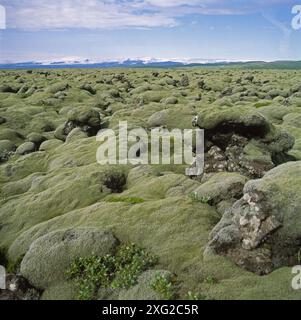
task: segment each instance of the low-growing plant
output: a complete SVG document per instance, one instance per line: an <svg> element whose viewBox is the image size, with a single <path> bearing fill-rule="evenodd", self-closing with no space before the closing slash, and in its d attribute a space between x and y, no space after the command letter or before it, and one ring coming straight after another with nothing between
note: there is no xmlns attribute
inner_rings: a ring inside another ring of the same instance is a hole
<svg viewBox="0 0 301 320"><path fill-rule="evenodd" d="M175 288L173 282L166 277L166 276L158 274L159 275L156 275L155 279L151 284L151 288L155 291L159 293L161 298L164 300L170 300L174 299L175 295Z"/></svg>
<svg viewBox="0 0 301 320"><path fill-rule="evenodd" d="M77 258L71 265L67 272L68 279L74 280L78 289L78 299L83 300L91 300L96 298L96 294L100 287L122 288L127 289L135 284L139 275L144 271L153 266L157 263L157 257L148 253L143 249L134 244L128 245L121 245L118 249L115 255L110 254L102 257L93 256L84 258Z"/></svg>
<svg viewBox="0 0 301 320"><path fill-rule="evenodd" d="M191 292L190 290L187 294L187 300L205 300L208 298L204 295L200 294Z"/></svg>
<svg viewBox="0 0 301 320"><path fill-rule="evenodd" d="M190 199L196 202L200 202L204 204L206 204L210 203L211 199L212 198L204 196L200 196L195 192L191 192L193 193L189 193L188 196Z"/></svg>
<svg viewBox="0 0 301 320"><path fill-rule="evenodd" d="M210 285L216 284L218 282L216 278L210 275L211 276L207 276L205 279L205 282Z"/></svg>

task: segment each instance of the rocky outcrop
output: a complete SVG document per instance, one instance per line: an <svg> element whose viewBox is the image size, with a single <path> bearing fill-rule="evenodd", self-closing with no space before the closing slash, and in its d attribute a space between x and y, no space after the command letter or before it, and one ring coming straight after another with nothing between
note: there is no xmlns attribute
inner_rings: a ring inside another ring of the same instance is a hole
<svg viewBox="0 0 301 320"><path fill-rule="evenodd" d="M280 267L285 266L294 265L298 263L298 254L301 248L301 161L297 162L290 162L280 166L268 172L262 179L249 181L244 188L244 196L234 204L231 209L224 214L221 220L211 233L209 242L205 252L205 256L212 254L218 254L227 256L237 264L249 270L258 274L267 274Z"/></svg>
<svg viewBox="0 0 301 320"><path fill-rule="evenodd" d="M278 165L294 159L286 153L294 146L295 141L294 137L287 133L276 129L263 115L248 108L241 107L232 109L220 107L221 108L207 109L193 119L193 125L205 130L206 149L205 158L205 172L221 172L225 171L234 172L238 172L252 178L257 178L261 177L268 171Z"/></svg>
<svg viewBox="0 0 301 320"><path fill-rule="evenodd" d="M95 136L101 128L101 122L100 113L94 109L89 107L81 106L69 111L67 116L68 120L57 128L54 134L55 137L60 140L65 141L68 135L76 128L80 128L86 135L91 136Z"/></svg>
<svg viewBox="0 0 301 320"><path fill-rule="evenodd" d="M3 300L38 300L40 295L40 292L30 285L27 280L20 275L8 274L6 278L6 288L7 289L3 290L0 289L0 301Z"/></svg>

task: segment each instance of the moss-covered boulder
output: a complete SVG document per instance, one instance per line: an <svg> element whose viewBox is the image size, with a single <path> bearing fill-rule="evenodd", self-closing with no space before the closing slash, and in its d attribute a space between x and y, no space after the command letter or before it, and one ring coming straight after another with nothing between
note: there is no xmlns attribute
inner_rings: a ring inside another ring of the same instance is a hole
<svg viewBox="0 0 301 320"><path fill-rule="evenodd" d="M38 148L46 139L42 134L36 133L30 133L27 137L27 139L28 141L34 143Z"/></svg>
<svg viewBox="0 0 301 320"><path fill-rule="evenodd" d="M84 106L80 106L69 111L67 115L68 121L68 123L72 123L74 127L79 127L90 135L94 135L100 130L101 126L101 122L100 115L98 111L92 108L89 108Z"/></svg>
<svg viewBox="0 0 301 320"><path fill-rule="evenodd" d="M4 161L8 160L9 157L11 153L13 153L16 149L16 148L15 144L8 140L0 140L0 163Z"/></svg>
<svg viewBox="0 0 301 320"><path fill-rule="evenodd" d="M232 108L226 107L214 107L210 108L203 109L197 116L194 121L195 125L205 130L209 134L213 134L217 132L227 133L228 132L234 132L238 134L242 134L248 136L263 136L270 131L270 125L265 117L249 108L241 107Z"/></svg>
<svg viewBox="0 0 301 320"><path fill-rule="evenodd" d="M73 281L67 281L65 282L60 282L49 287L45 290L43 292L40 298L40 300L61 301L65 301L76 300L77 298L77 288Z"/></svg>
<svg viewBox="0 0 301 320"><path fill-rule="evenodd" d="M88 136L86 132L85 132L80 128L74 128L68 135L66 138L66 143L67 143L81 139L89 137Z"/></svg>
<svg viewBox="0 0 301 320"><path fill-rule="evenodd" d="M165 126L167 123L168 112L165 110L154 113L148 120L148 123L149 127L153 128L154 127L158 127Z"/></svg>
<svg viewBox="0 0 301 320"><path fill-rule="evenodd" d="M92 228L78 228L74 229L63 230L50 233L34 241L23 259L21 265L21 274L30 281L31 284L38 288L43 289L67 279L66 271L70 265L76 258L92 256L92 255L103 256L107 254L113 253L116 248L118 241L111 232Z"/></svg>
<svg viewBox="0 0 301 320"><path fill-rule="evenodd" d="M64 82L57 82L59 83L55 83L46 88L46 92L53 94L56 94L58 92L67 90L69 87L68 83Z"/></svg>
<svg viewBox="0 0 301 320"><path fill-rule="evenodd" d="M88 92L93 95L96 94L97 91L89 84L84 84L80 86L80 89Z"/></svg>
<svg viewBox="0 0 301 320"><path fill-rule="evenodd" d="M287 153L294 146L295 140L293 136L287 132L277 128L261 114L249 108L241 107L223 107L214 109L205 109L197 116L193 120L193 125L197 126L205 130L205 136L207 153L205 155L205 172L227 171L234 172L238 172L244 175L254 178L262 177L267 171L278 165L295 159Z"/></svg>
<svg viewBox="0 0 301 320"><path fill-rule="evenodd" d="M55 138L64 142L66 140L67 136L74 128L74 126L67 123L63 124L61 124L61 125L57 127L54 133L54 136Z"/></svg>
<svg viewBox="0 0 301 320"><path fill-rule="evenodd" d="M25 155L36 151L36 145L32 142L26 142L24 143L17 148L16 153L20 155Z"/></svg>
<svg viewBox="0 0 301 320"><path fill-rule="evenodd" d="M174 105L178 103L178 98L174 97L169 97L165 99L162 101L162 102L168 105Z"/></svg>
<svg viewBox="0 0 301 320"><path fill-rule="evenodd" d="M0 140L9 140L15 144L18 145L23 142L25 138L24 137L21 133L13 129L5 128L0 130Z"/></svg>
<svg viewBox="0 0 301 320"><path fill-rule="evenodd" d="M47 151L57 148L55 147L59 147L63 142L61 140L55 139L52 139L45 141L40 145L39 150L40 151Z"/></svg>
<svg viewBox="0 0 301 320"><path fill-rule="evenodd" d="M197 188L194 192L200 199L209 200L207 201L213 204L216 204L224 200L235 199L239 199L242 195L243 190L244 186L248 179L244 176L237 173L221 172L223 173L217 173L212 176L209 180Z"/></svg>

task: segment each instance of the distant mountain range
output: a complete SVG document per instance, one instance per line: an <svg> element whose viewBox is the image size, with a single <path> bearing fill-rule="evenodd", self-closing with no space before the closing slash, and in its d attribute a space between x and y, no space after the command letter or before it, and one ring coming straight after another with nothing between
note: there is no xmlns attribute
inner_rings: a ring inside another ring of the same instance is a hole
<svg viewBox="0 0 301 320"><path fill-rule="evenodd" d="M142 59L130 59L119 61L108 61L96 62L88 59L82 60L73 60L47 61L39 62L35 61L12 63L0 64L0 69L35 69L78 68L163 68L186 67L196 67L200 66L205 67L233 67L244 68L279 69L301 69L301 61L277 61L273 62L255 61L239 61L219 60L191 59L181 60L174 59L168 60L148 58Z"/></svg>

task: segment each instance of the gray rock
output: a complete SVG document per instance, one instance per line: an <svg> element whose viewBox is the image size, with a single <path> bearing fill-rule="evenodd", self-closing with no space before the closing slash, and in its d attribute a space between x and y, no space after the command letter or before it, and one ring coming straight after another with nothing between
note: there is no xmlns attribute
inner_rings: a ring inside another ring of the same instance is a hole
<svg viewBox="0 0 301 320"><path fill-rule="evenodd" d="M187 75L183 75L181 79L180 80L180 85L184 87L188 87L189 85L189 79Z"/></svg>
<svg viewBox="0 0 301 320"><path fill-rule="evenodd" d="M298 253L300 249L301 227L301 161L297 162L290 162L280 166L268 172L262 179L248 181L244 188L244 196L234 204L230 210L225 213L221 220L211 233L209 243L206 250L206 254L214 253L229 256L233 261L249 270L259 274L265 274L283 266L287 266L298 263Z"/></svg>
<svg viewBox="0 0 301 320"><path fill-rule="evenodd" d="M30 285L26 279L19 275L12 274L8 274L6 277L6 288L7 289L3 290L0 289L0 301L3 300L38 300L40 295L40 291L39 293L35 288Z"/></svg>

